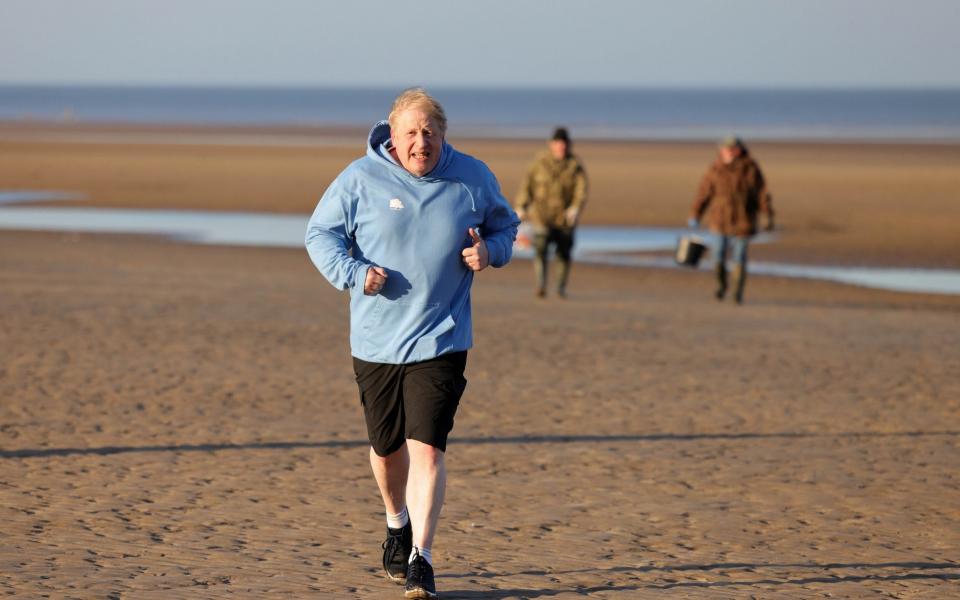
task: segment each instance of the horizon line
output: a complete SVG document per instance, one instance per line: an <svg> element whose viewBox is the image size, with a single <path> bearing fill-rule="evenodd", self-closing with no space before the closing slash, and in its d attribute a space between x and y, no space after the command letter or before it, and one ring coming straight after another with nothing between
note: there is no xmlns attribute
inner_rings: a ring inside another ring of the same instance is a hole
<svg viewBox="0 0 960 600"><path fill-rule="evenodd" d="M422 83L402 84L367 84L345 83L319 84L297 83L218 83L186 82L74 82L46 81L36 82L0 80L0 88L25 88L178 89L287 90L324 90L381 91L406 89L412 87L421 87L437 90L452 90L497 91L501 90L522 91L821 91L830 92L885 91L960 91L960 84L865 84L859 85L825 84L627 84L601 83L579 84L511 84L505 83L471 84L426 84Z"/></svg>

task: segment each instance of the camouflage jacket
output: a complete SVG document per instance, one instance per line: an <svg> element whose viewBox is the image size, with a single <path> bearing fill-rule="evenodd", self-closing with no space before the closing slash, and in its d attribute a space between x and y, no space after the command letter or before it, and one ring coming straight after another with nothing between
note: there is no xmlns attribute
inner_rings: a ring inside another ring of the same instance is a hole
<svg viewBox="0 0 960 600"><path fill-rule="evenodd" d="M582 211L587 199L587 179L585 171L577 157L569 155L562 160L555 160L549 151L545 151L536 158L529 168L516 198L515 207L525 215L525 219L531 221L535 226L565 228L572 228L577 223L568 221L566 211L570 208L576 208L578 212Z"/></svg>
<svg viewBox="0 0 960 600"><path fill-rule="evenodd" d="M772 199L761 170L755 161L748 154L744 154L725 165L719 158L710 166L701 181L691 209L691 215L699 220L702 218L711 231L724 235L747 236L755 234L757 230L757 214L762 211L766 214L769 224L773 219Z"/></svg>

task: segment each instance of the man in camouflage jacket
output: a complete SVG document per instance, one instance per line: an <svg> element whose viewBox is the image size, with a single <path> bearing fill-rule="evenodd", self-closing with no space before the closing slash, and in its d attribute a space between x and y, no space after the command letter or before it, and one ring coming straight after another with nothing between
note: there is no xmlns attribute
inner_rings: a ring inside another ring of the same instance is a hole
<svg viewBox="0 0 960 600"><path fill-rule="evenodd" d="M537 286L536 295L541 298L546 296L548 248L554 244L559 267L557 291L561 298L565 297L571 263L575 229L587 198L587 179L585 171L578 158L571 153L571 142L567 130L561 127L556 129L548 144L549 149L539 154L530 166L517 196L515 207L520 218L529 222L533 228L533 243L536 255L534 263Z"/></svg>

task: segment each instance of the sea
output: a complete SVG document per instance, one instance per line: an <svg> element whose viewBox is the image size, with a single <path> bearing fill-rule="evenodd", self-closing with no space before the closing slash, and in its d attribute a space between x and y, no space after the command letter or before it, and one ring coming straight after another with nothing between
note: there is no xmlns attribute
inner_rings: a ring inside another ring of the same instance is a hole
<svg viewBox="0 0 960 600"><path fill-rule="evenodd" d="M567 126L575 139L626 140L713 140L732 133L753 140L882 141L960 143L960 89L764 89L460 88L434 88L430 90L444 105L450 125L448 135L497 138L543 139L555 125ZM122 123L164 125L333 127L366 127L385 117L399 88L154 87L106 86L0 85L0 121L26 122Z"/></svg>

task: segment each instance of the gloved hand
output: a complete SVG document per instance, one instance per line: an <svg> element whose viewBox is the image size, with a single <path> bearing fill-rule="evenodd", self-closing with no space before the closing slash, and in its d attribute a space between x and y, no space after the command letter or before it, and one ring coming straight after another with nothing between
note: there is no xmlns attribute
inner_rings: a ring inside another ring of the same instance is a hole
<svg viewBox="0 0 960 600"><path fill-rule="evenodd" d="M687 221L687 226L692 229L698 228L699 226L699 220L695 217L689 217Z"/></svg>

